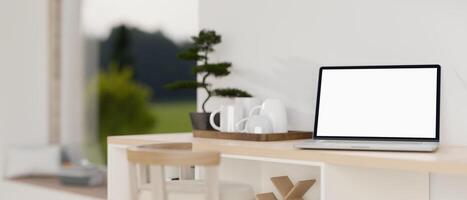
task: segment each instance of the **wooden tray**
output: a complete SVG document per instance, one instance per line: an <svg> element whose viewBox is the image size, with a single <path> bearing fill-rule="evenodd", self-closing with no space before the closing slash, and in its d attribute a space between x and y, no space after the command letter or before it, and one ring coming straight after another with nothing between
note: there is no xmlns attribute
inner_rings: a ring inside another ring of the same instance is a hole
<svg viewBox="0 0 467 200"><path fill-rule="evenodd" d="M223 132L207 130L193 130L193 137L203 138L222 139L238 140L257 141L263 141L261 142L273 141L294 140L301 139L311 139L313 135L312 132L296 131L290 131L287 133L276 133L258 134L250 133L228 132Z"/></svg>

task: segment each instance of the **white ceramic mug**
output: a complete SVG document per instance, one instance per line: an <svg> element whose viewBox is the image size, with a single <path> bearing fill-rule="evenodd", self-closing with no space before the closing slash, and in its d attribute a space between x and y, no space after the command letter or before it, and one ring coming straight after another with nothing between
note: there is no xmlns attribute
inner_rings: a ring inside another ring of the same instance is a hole
<svg viewBox="0 0 467 200"><path fill-rule="evenodd" d="M236 125L237 129L241 132L252 133L260 134L265 133L270 133L274 130L271 128L273 128L271 123L268 117L263 115L254 115L247 118L245 118L239 121Z"/></svg>
<svg viewBox="0 0 467 200"><path fill-rule="evenodd" d="M278 99L266 99L263 103L262 105L254 107L250 112L248 115L253 116L256 111L259 110L259 115L263 115L268 117L272 125L273 129L272 133L284 133L288 132L287 119L287 114L285 105Z"/></svg>
<svg viewBox="0 0 467 200"><path fill-rule="evenodd" d="M236 123L242 119L244 115L243 111L243 107L237 104L233 104L229 105L223 105L218 109L212 112L210 116L210 123L213 128L219 131L224 132L235 132L239 131L236 128ZM220 125L218 125L214 122L214 118L217 113L221 114L220 115Z"/></svg>

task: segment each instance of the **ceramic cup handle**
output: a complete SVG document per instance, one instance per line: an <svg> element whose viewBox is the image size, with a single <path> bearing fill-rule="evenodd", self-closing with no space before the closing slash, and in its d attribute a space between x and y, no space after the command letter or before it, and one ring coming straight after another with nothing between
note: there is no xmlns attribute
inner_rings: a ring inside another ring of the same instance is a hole
<svg viewBox="0 0 467 200"><path fill-rule="evenodd" d="M250 109L249 115L248 116L250 117L254 115L252 114L254 114L256 110L263 108L261 107L263 106L259 105L257 106L256 106Z"/></svg>
<svg viewBox="0 0 467 200"><path fill-rule="evenodd" d="M209 121L211 126L215 129L219 131L221 131L221 127L215 124L215 123L214 119L216 114L221 112L221 109L220 108L216 110L210 114Z"/></svg>
<svg viewBox="0 0 467 200"><path fill-rule="evenodd" d="M245 133L247 128L246 129L246 124L243 130L240 129L242 123L246 122L250 117L248 117L243 119L242 119L238 121L235 125L236 130L238 130L240 132Z"/></svg>

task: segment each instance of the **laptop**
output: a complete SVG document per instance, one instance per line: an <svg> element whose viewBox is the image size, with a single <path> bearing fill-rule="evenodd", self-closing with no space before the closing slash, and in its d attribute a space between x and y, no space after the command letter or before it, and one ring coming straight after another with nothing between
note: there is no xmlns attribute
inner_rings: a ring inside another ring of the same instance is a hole
<svg viewBox="0 0 467 200"><path fill-rule="evenodd" d="M295 145L296 148L313 149L377 150L384 151L435 151L438 147L440 136L439 130L440 112L440 65L396 65L392 66L378 66L320 67L315 118L314 136L312 140Z"/></svg>

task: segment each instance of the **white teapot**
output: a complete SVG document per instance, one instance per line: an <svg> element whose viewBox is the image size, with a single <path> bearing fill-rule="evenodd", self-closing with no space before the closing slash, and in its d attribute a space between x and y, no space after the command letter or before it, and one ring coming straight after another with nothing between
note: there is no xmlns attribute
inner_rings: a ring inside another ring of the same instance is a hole
<svg viewBox="0 0 467 200"><path fill-rule="evenodd" d="M269 124L273 127L270 132L275 133L284 133L288 132L286 107L280 100L276 99L266 99L261 105L254 107L250 110L249 117L246 118L239 121L236 126L240 127L242 123L246 121L246 129L241 130L247 132L254 131L254 127L260 127L265 130L267 129L267 123L265 119L269 120ZM263 117L257 117L253 118L253 116L258 116L253 114L259 110L259 115ZM249 120L255 120L250 123L249 122ZM257 125L261 123L261 126ZM248 128L249 125L250 124L250 128Z"/></svg>

